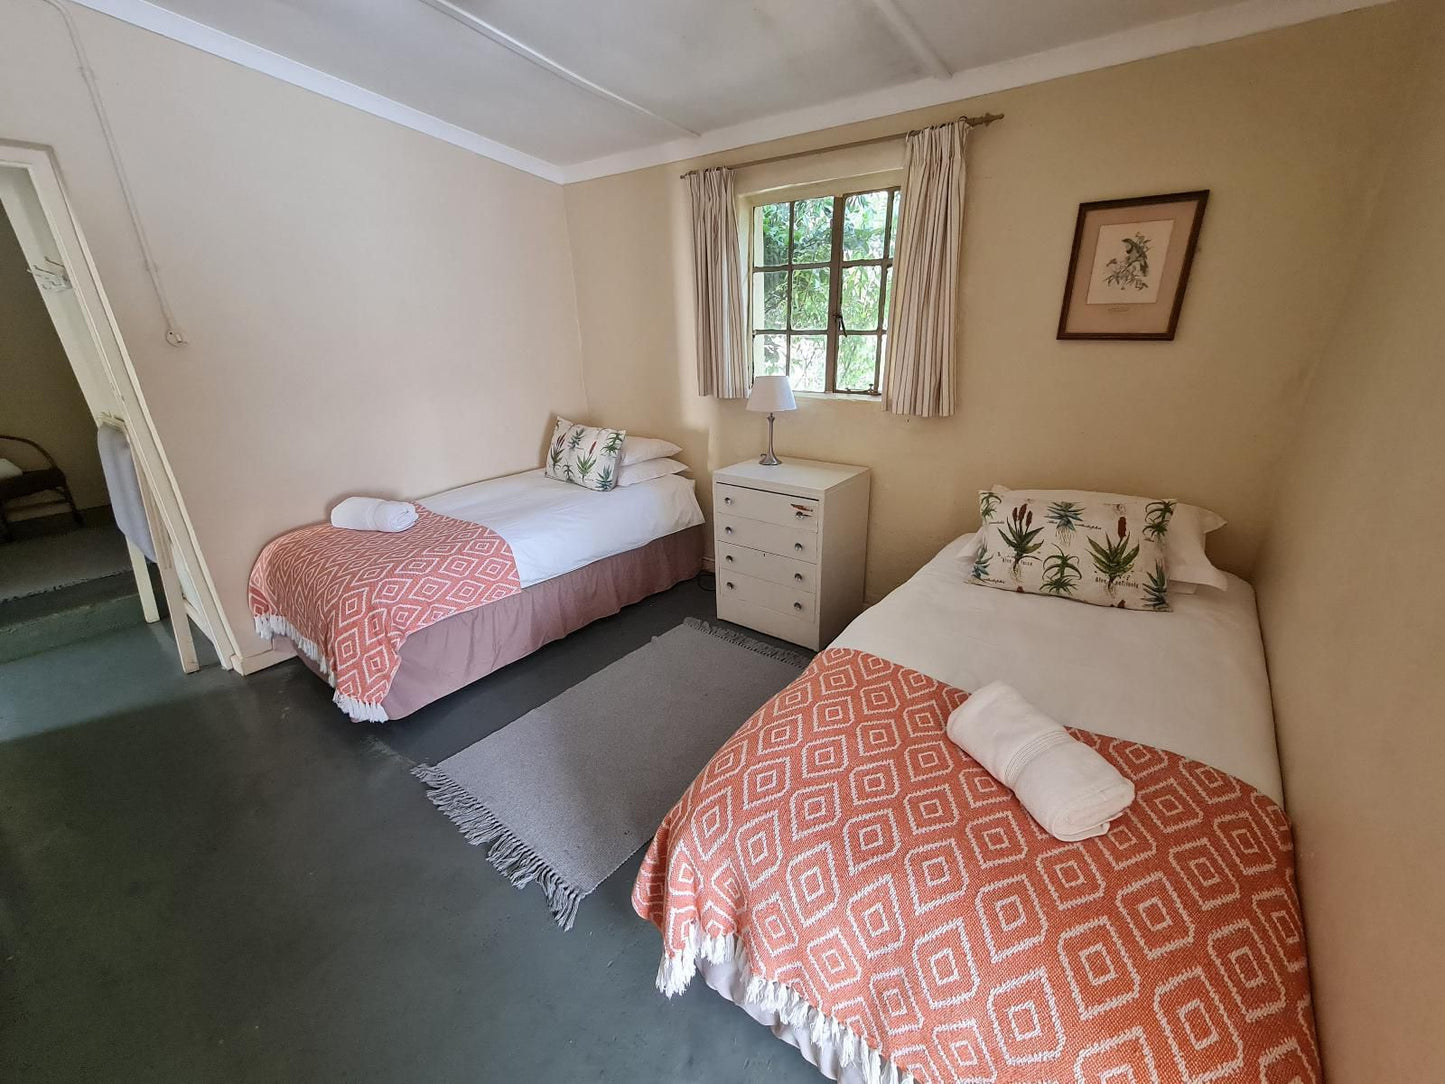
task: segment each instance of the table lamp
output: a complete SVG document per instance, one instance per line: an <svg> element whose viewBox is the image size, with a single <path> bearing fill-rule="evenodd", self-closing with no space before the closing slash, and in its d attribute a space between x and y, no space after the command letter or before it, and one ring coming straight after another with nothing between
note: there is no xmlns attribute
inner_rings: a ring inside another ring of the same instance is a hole
<svg viewBox="0 0 1445 1084"><path fill-rule="evenodd" d="M768 416L768 446L766 454L759 458L760 465L779 465L780 461L773 451L773 429L776 412L791 411L797 408L792 389L787 377L780 375L756 377L745 408L751 412L766 412Z"/></svg>

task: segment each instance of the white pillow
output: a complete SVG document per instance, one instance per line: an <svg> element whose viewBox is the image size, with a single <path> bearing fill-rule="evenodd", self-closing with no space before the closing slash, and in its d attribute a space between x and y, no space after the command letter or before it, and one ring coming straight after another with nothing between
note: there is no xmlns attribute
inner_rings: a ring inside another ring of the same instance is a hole
<svg viewBox="0 0 1445 1084"><path fill-rule="evenodd" d="M1222 591L1229 585L1225 574L1210 563L1205 552L1205 535L1225 525L1227 521L1210 510L1179 502L1171 519L1166 544L1166 557L1170 589L1182 593L1192 593L1192 585L1206 585ZM1150 499L1120 494L1066 490L1009 490L1006 486L994 485L993 491L1000 494L1008 493L1014 499L1049 501L1104 502L1108 503L1144 501Z"/></svg>
<svg viewBox="0 0 1445 1084"><path fill-rule="evenodd" d="M681 451L681 447L664 439L629 436L624 440L620 463L623 467L671 456Z"/></svg>
<svg viewBox="0 0 1445 1084"><path fill-rule="evenodd" d="M8 459L0 458L0 479L6 479L20 476L23 472L22 469Z"/></svg>
<svg viewBox="0 0 1445 1084"><path fill-rule="evenodd" d="M661 458L622 467L618 470L617 487L623 487L683 472L689 469L684 463L668 458Z"/></svg>

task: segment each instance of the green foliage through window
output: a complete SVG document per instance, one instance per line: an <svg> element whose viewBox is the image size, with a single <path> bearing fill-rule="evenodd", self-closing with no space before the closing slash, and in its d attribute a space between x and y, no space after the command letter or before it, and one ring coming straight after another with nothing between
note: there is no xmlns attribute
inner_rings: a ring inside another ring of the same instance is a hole
<svg viewBox="0 0 1445 1084"><path fill-rule="evenodd" d="M887 307L899 218L899 195L896 187L760 205L754 208L751 230L750 302L754 375L787 375L796 391L877 394L880 384L886 343Z"/></svg>

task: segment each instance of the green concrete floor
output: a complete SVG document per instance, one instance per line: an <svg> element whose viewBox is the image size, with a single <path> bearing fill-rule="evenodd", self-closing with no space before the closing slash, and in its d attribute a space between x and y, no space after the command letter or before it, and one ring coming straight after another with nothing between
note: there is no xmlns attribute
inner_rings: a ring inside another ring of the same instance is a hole
<svg viewBox="0 0 1445 1084"><path fill-rule="evenodd" d="M795 1052L700 983L670 1002L652 987L660 949L657 931L632 913L628 899L640 852L584 902L574 930L557 929L535 889L516 891L435 811L407 769L474 732L478 739L691 614L710 614L712 597L689 582L569 638L405 720L382 726L351 723L331 707L328 690L294 660L244 680L213 666L182 676L166 626L135 626L0 666L0 1081L422 1081L815 1082L822 1078Z"/></svg>

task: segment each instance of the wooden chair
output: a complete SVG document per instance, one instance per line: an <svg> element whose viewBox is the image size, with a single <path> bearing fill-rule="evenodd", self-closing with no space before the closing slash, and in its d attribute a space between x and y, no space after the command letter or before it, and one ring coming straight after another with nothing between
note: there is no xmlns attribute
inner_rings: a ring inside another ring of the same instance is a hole
<svg viewBox="0 0 1445 1084"><path fill-rule="evenodd" d="M58 466L54 458L39 444L26 438L0 434L0 442L10 442L28 446L46 460L47 466L35 469L25 469L17 476L0 479L0 542L10 541L12 537L9 523L5 513L6 505L11 501L52 491L56 492L68 506L72 517L77 525L84 526L84 521L70 492L65 474ZM0 443L0 452L4 444Z"/></svg>

